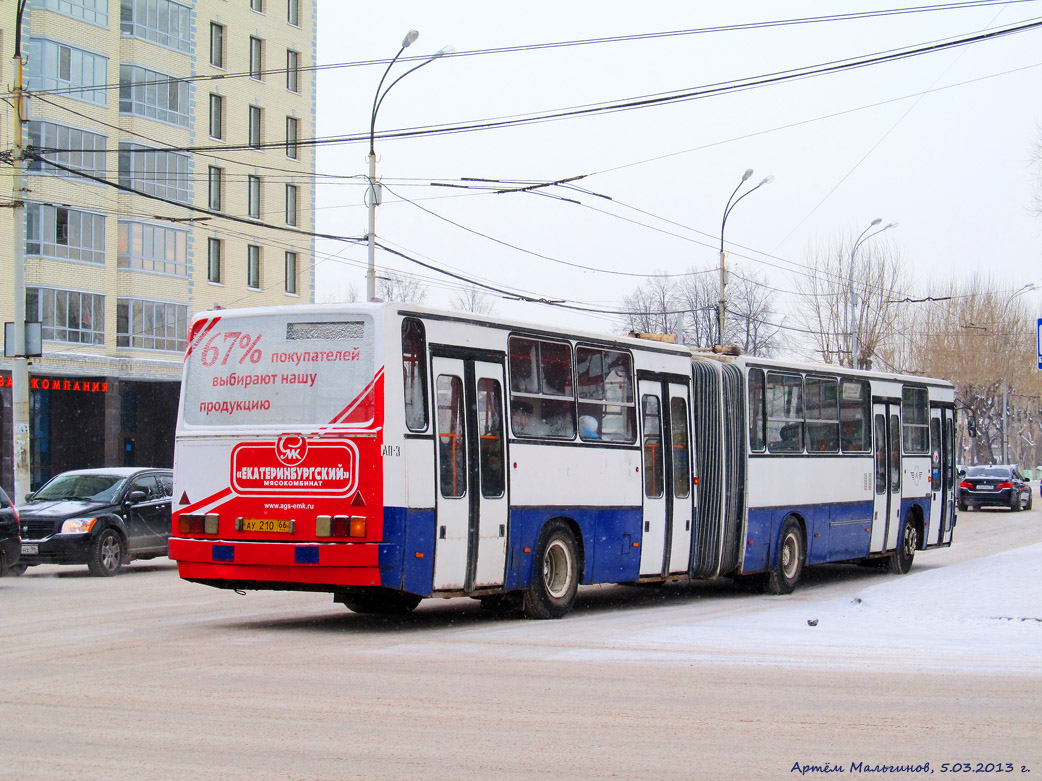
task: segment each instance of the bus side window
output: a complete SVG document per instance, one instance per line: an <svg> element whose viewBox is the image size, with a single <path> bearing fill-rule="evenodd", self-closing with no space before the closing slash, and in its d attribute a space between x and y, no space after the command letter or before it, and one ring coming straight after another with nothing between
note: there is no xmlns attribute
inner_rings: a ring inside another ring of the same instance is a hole
<svg viewBox="0 0 1042 781"><path fill-rule="evenodd" d="M467 469L462 380L458 376L440 375L437 379L437 397L440 486L442 495L449 498L458 498L465 496L467 481Z"/></svg>
<svg viewBox="0 0 1042 781"><path fill-rule="evenodd" d="M789 453L802 453L804 448L803 441L804 422L803 411L803 376L796 374L783 374L771 372L767 374L766 412L767 418L767 444L770 452Z"/></svg>
<svg viewBox="0 0 1042 781"><path fill-rule="evenodd" d="M424 325L419 320L407 318L402 321L402 360L404 391L405 420L408 430L416 432L427 431L428 425L426 345Z"/></svg>
<svg viewBox="0 0 1042 781"><path fill-rule="evenodd" d="M564 342L553 342L513 336L509 340L509 356L511 427L514 435L574 440L576 429L575 404L572 380L572 365L571 344Z"/></svg>
<svg viewBox="0 0 1042 781"><path fill-rule="evenodd" d="M835 452L839 450L839 434L838 383L837 379L808 377L805 381L805 400L807 447L808 452Z"/></svg>
<svg viewBox="0 0 1042 781"><path fill-rule="evenodd" d="M933 418L930 423L931 441L931 490L935 492L940 490L941 486L941 453L942 449L941 428L941 422L940 418Z"/></svg>
<svg viewBox="0 0 1042 781"><path fill-rule="evenodd" d="M903 387L901 410L903 433L904 452L911 454L925 454L929 452L929 412L927 390L921 387Z"/></svg>
<svg viewBox="0 0 1042 781"><path fill-rule="evenodd" d="M896 495L900 493L901 487L902 468L901 459L901 423L897 414L892 414L890 418L890 434L891 438L890 461L890 489L892 493Z"/></svg>
<svg viewBox="0 0 1042 781"><path fill-rule="evenodd" d="M764 404L764 373L762 369L751 369L749 373L749 392L750 450L754 452L764 452L766 448Z"/></svg>
<svg viewBox="0 0 1042 781"><path fill-rule="evenodd" d="M597 440L615 442L633 443L636 439L635 410L632 364L630 355L624 352L584 347L577 347L576 352L578 398L579 434L584 441Z"/></svg>
<svg viewBox="0 0 1042 781"><path fill-rule="evenodd" d="M855 452L863 453L870 450L870 427L871 415L868 383L860 380L843 380L840 387L841 450L846 453Z"/></svg>
<svg viewBox="0 0 1042 781"><path fill-rule="evenodd" d="M645 395L641 400L643 429L644 475L645 495L650 498L657 498L662 497L664 489L661 415L660 402L657 396Z"/></svg>

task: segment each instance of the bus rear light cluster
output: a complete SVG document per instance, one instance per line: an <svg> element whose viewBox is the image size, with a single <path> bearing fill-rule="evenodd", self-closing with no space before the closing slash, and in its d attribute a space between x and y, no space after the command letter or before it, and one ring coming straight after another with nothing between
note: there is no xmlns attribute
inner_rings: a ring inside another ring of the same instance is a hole
<svg viewBox="0 0 1042 781"><path fill-rule="evenodd" d="M366 536L367 526L365 517L357 516L335 515L337 516L316 516L316 537L339 537L362 538Z"/></svg>
<svg viewBox="0 0 1042 781"><path fill-rule="evenodd" d="M183 514L179 516L178 525L179 533L183 535L216 535L218 532L218 527L219 515L215 513L200 515Z"/></svg>

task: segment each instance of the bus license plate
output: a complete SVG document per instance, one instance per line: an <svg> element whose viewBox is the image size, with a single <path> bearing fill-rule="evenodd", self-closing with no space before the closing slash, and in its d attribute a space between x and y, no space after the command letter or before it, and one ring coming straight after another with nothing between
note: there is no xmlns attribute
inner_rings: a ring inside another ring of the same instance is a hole
<svg viewBox="0 0 1042 781"><path fill-rule="evenodd" d="M261 519L243 519L242 524L242 531L249 532L283 533L288 534L293 532L291 521L287 520Z"/></svg>
<svg viewBox="0 0 1042 781"><path fill-rule="evenodd" d="M21 555L38 555L38 544L21 544Z"/></svg>

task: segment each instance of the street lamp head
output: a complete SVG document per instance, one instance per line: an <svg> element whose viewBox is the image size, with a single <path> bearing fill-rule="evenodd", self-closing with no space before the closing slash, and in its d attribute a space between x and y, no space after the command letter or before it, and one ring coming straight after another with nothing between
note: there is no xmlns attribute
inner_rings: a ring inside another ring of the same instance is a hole
<svg viewBox="0 0 1042 781"><path fill-rule="evenodd" d="M405 36L402 41L402 48L406 48L416 41L419 35L419 31L415 29L410 29Z"/></svg>
<svg viewBox="0 0 1042 781"><path fill-rule="evenodd" d="M743 182L747 181L753 174L753 169L749 168L744 173L741 180Z"/></svg>
<svg viewBox="0 0 1042 781"><path fill-rule="evenodd" d="M881 218L875 218L875 219L871 221L870 226L875 226L881 224L882 220Z"/></svg>
<svg viewBox="0 0 1042 781"><path fill-rule="evenodd" d="M773 174L772 174L765 177L757 186L762 186L773 182L775 178Z"/></svg>
<svg viewBox="0 0 1042 781"><path fill-rule="evenodd" d="M443 47L433 55L432 54L432 59L451 54L455 53L455 49L452 45L448 45Z"/></svg>
<svg viewBox="0 0 1042 781"><path fill-rule="evenodd" d="M885 226L884 230L898 227L899 223L895 221L896 222L892 222Z"/></svg>

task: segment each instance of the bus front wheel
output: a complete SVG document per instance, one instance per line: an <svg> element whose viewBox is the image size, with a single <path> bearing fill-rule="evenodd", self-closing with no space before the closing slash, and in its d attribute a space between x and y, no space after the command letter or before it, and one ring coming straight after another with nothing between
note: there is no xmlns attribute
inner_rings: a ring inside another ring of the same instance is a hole
<svg viewBox="0 0 1042 781"><path fill-rule="evenodd" d="M795 518L789 517L782 528L776 563L767 576L766 589L768 594L780 595L792 593L801 576L806 554L806 549L802 528Z"/></svg>
<svg viewBox="0 0 1042 781"><path fill-rule="evenodd" d="M911 568L916 550L918 546L918 529L911 519L906 519L902 531L899 547L888 558L888 570L894 574L907 574Z"/></svg>
<svg viewBox="0 0 1042 781"><path fill-rule="evenodd" d="M549 619L560 618L570 610L576 597L579 578L579 562L576 540L570 528L562 521L553 521L543 528L536 551L532 583L523 594L523 612L526 617L536 619Z"/></svg>

